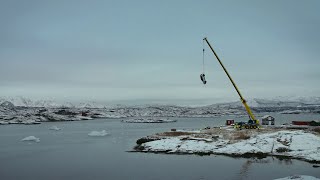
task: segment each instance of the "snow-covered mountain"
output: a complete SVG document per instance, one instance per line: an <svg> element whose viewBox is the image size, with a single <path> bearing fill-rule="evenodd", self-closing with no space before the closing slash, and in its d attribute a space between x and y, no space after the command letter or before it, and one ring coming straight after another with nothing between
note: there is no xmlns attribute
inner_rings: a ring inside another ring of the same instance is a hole
<svg viewBox="0 0 320 180"><path fill-rule="evenodd" d="M320 106L320 97L275 97L277 98L267 99L262 99L256 98L247 100L247 104L251 107L261 108L266 107L301 107L316 106ZM209 106L217 108L236 108L241 107L243 106L240 100L238 101L225 103L221 103L210 105Z"/></svg>
<svg viewBox="0 0 320 180"><path fill-rule="evenodd" d="M53 100L32 100L25 97L20 96L18 97L0 97L0 104L4 102L11 102L14 106L27 107L37 107L58 108L62 107L71 108L96 108L127 107L140 107L138 108L154 107L175 106L169 105L140 105L136 106L120 105L116 105L112 106L107 104L103 104L92 101L79 103L65 102L59 103ZM306 97L281 96L270 99L263 99L259 98L247 99L247 104L251 107L258 107L256 108L263 107L297 107L316 106L320 106L320 97ZM240 100L232 102L220 103L204 106L202 108L238 108L243 106Z"/></svg>
<svg viewBox="0 0 320 180"><path fill-rule="evenodd" d="M28 124L37 123L41 121L59 121L82 120L86 120L96 118L111 118L134 117L211 117L227 115L241 116L246 115L245 109L240 101L228 103L222 103L205 106L195 107L168 105L145 105L129 106L123 105L111 106L107 106L94 102L81 103L77 104L69 103L57 103L51 100L39 100L33 101L29 99L21 97L16 98L0 98L0 124L17 123ZM288 114L311 113L320 113L320 98L315 97L310 99L304 98L299 98L287 100L279 99L281 98L268 100L262 99L256 99L248 100L248 105L250 106L254 113L261 113L270 112Z"/></svg>
<svg viewBox="0 0 320 180"><path fill-rule="evenodd" d="M45 99L37 100L32 100L28 98L20 96L16 97L0 97L0 104L3 102L11 102L14 106L21 107L38 107L55 108L59 108L63 107L68 108L105 108L106 106L102 104L97 103L93 101L82 103L76 103L66 102L60 103L53 100L43 100Z"/></svg>

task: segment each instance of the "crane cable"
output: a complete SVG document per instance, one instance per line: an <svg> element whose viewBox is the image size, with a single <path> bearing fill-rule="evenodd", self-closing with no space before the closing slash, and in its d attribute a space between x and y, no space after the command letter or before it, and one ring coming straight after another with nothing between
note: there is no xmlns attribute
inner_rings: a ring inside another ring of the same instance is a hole
<svg viewBox="0 0 320 180"><path fill-rule="evenodd" d="M202 52L203 58L202 57L203 61L203 75L205 72L205 68L204 59L205 53L204 40L203 41L203 54Z"/></svg>
<svg viewBox="0 0 320 180"><path fill-rule="evenodd" d="M205 84L208 82L205 80L205 73L204 75L205 71L205 65L204 61L205 55L205 47L204 49L205 44L204 43L205 43L203 39L203 53L202 52L203 58L202 57L203 62L203 66L202 70L203 70L202 74L200 74L200 78L204 85Z"/></svg>

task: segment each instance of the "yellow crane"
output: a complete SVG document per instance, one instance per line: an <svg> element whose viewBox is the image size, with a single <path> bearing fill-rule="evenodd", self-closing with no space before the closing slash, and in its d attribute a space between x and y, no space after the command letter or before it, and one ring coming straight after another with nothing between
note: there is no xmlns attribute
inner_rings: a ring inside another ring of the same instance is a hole
<svg viewBox="0 0 320 180"><path fill-rule="evenodd" d="M246 110L248 114L250 120L245 124L239 124L240 128L257 128L259 125L259 121L260 120L256 119L246 101L243 97L238 88L233 80L225 67L216 53L209 42L208 41L206 37L202 40L206 42L212 51L218 61L228 77L235 89L240 97L240 99ZM204 78L204 74L201 74L201 80L205 79ZM205 82L203 81L205 84L206 82L205 80Z"/></svg>

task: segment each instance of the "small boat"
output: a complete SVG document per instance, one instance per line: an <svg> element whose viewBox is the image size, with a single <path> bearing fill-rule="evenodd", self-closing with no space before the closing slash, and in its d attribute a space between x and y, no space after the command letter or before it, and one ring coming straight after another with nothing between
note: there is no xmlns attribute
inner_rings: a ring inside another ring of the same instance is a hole
<svg viewBox="0 0 320 180"><path fill-rule="evenodd" d="M310 125L311 121L292 121L292 124L295 125Z"/></svg>

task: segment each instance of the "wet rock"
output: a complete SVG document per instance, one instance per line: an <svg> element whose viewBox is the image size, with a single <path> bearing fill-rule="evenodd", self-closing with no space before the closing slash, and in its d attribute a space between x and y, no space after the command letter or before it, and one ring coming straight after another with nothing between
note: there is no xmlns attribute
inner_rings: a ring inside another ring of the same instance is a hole
<svg viewBox="0 0 320 180"><path fill-rule="evenodd" d="M162 139L158 137L154 137L148 136L147 137L143 137L137 140L136 143L136 144L140 145L144 143L153 141Z"/></svg>

